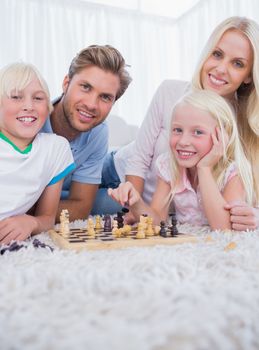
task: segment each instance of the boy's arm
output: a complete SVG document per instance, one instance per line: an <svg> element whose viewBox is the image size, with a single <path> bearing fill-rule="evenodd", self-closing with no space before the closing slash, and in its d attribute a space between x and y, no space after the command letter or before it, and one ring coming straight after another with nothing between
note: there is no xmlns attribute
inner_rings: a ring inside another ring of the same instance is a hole
<svg viewBox="0 0 259 350"><path fill-rule="evenodd" d="M32 234L36 234L49 229L54 226L55 220L55 216L57 211L60 195L62 184L62 180L54 184L46 187L40 198L37 203L35 211L35 216L25 214L23 215L19 215L4 219L5 220L0 221L0 240L1 244L6 244L13 240L23 240L27 238Z"/></svg>
<svg viewBox="0 0 259 350"><path fill-rule="evenodd" d="M96 193L98 189L98 184L88 184L72 181L71 183L69 195L68 199L61 200L58 207L58 211L56 217L56 222L60 222L59 221L60 214L63 209L68 209L70 221L73 221L77 219L86 219L90 213L95 199Z"/></svg>
<svg viewBox="0 0 259 350"><path fill-rule="evenodd" d="M228 201L239 200L245 200L245 193L243 185L241 181L238 176L234 176L225 186L223 194L219 191L218 187L212 175L210 167L202 167L197 169L201 196L204 210L210 226L213 230L220 229L218 230L231 229L230 212L224 208Z"/></svg>

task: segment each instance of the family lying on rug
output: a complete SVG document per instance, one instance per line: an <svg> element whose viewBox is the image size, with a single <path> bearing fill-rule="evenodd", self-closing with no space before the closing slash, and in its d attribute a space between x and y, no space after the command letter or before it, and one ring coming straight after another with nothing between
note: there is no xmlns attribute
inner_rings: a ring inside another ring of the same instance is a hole
<svg viewBox="0 0 259 350"><path fill-rule="evenodd" d="M191 83L169 80L162 83L156 93L135 141L116 152L107 153L108 145L108 130L104 121L116 100L123 95L131 81L125 62L119 51L109 45L101 46L94 45L82 50L72 61L68 73L64 78L62 95L51 104L47 84L34 65L19 62L8 65L0 70L0 153L1 157L0 184L1 201L0 222L0 244L7 244L14 240L24 240L30 236L50 229L58 220L62 209L68 209L71 220L87 218L91 214L115 213L122 206L127 206L130 210L125 219L128 223L136 221L143 212L151 216L156 224L167 219L169 207L173 200L178 222L210 226L212 230L221 229L247 230L256 228L259 224L259 212L257 208L259 196L258 170L259 164L259 132L258 127L259 103L259 25L248 18L232 17L221 23L211 35L201 57Z"/></svg>

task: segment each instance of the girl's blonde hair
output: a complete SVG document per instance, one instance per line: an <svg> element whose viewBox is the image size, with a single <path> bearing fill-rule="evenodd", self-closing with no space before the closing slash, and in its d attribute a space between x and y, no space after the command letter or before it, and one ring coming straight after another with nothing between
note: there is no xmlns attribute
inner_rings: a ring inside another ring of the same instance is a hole
<svg viewBox="0 0 259 350"><path fill-rule="evenodd" d="M246 193L247 202L251 205L255 203L254 198L252 172L250 164L245 155L240 140L233 109L224 98L214 92L207 90L197 90L184 96L174 108L171 123L171 130L174 117L175 110L179 105L186 104L190 105L198 109L209 113L216 121L220 129L223 142L223 155L221 158L213 168L212 171L213 176L220 190L223 189L227 169L228 169L231 163L235 162L237 172L243 183ZM171 169L172 191L172 197L174 194L174 189L179 182L181 177L181 170L172 152L171 153ZM228 138L227 143L224 142L225 138L223 134L227 134Z"/></svg>
<svg viewBox="0 0 259 350"><path fill-rule="evenodd" d="M48 87L46 82L40 73L34 65L28 63L20 62L16 62L3 67L0 71L0 104L3 97L6 96L10 97L12 92L14 91L18 92L23 90L30 82L36 78L39 82L47 98L49 113L54 109L50 100L50 95Z"/></svg>
<svg viewBox="0 0 259 350"><path fill-rule="evenodd" d="M212 53L215 47L225 32L230 30L234 30L238 31L247 37L253 50L253 66L251 74L252 81L248 84L242 83L236 92L237 104L237 124L242 143L247 157L251 163L254 185L255 197L259 199L259 183L258 179L259 169L259 89L259 25L253 20L243 17L230 17L218 25L213 32L207 42L195 71L193 78L192 83L194 89L202 89L201 72L205 62Z"/></svg>

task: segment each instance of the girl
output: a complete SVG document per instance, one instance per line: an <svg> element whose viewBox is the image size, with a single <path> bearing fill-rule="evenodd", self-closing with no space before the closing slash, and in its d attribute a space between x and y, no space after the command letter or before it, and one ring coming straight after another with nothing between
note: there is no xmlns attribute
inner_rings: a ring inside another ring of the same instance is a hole
<svg viewBox="0 0 259 350"><path fill-rule="evenodd" d="M34 66L24 63L14 63L0 70L0 191L1 195L0 202L0 244L8 243L12 240L24 240L29 236L49 229L54 225L56 213L58 206L63 178L75 167L68 142L63 137L49 134L38 134L52 108L50 101L48 87L40 74ZM37 202L34 217L26 212Z"/></svg>
<svg viewBox="0 0 259 350"><path fill-rule="evenodd" d="M156 189L150 207L145 204L139 193L129 181L115 189L109 189L108 193L123 206L127 202L136 220L143 211L152 216L157 224L167 218L170 203L173 198L177 218L180 223L190 223L198 225L209 224L212 229L230 229L231 225L229 211L223 208L228 201L239 200L246 201L252 206L258 199L253 191L253 182L250 164L246 158L239 140L238 132L233 111L229 104L223 98L211 91L198 90L187 95L175 106L172 117L170 142L171 154L161 154L157 159L158 177Z"/></svg>
<svg viewBox="0 0 259 350"><path fill-rule="evenodd" d="M239 17L232 17L225 20L217 26L207 42L193 78L193 87L198 89L209 89L229 100L234 107L237 115L238 130L242 138L246 154L252 165L255 189L258 193L259 143L258 139L259 93L259 65L258 61L259 51L259 27L257 23L247 18ZM108 183L120 181L131 181L141 194L149 204L155 189L156 178L155 165L157 157L167 149L167 126L171 116L171 112L176 102L187 92L191 90L192 86L188 82L172 80L166 80L159 87L152 101L138 134L135 142L118 150L114 156L109 155L109 162L105 162L105 167L102 175L114 173L108 180L103 176L104 187ZM236 230L254 229L259 223L259 211L242 203L238 205L234 204L228 207L231 213L232 228ZM109 208L109 204L101 198L97 198L95 208L103 208L101 202L105 203L105 209Z"/></svg>

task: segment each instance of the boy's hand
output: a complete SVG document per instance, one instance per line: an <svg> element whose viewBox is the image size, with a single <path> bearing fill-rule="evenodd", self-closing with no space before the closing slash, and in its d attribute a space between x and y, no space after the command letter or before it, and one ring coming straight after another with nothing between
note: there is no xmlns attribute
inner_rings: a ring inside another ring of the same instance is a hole
<svg viewBox="0 0 259 350"><path fill-rule="evenodd" d="M139 193L132 184L131 182L124 182L126 183L121 183L118 188L113 189L109 188L108 193L112 198L123 206L131 206L138 202L140 198L140 194Z"/></svg>
<svg viewBox="0 0 259 350"><path fill-rule="evenodd" d="M216 135L211 135L212 140L213 144L211 150L197 163L197 167L200 168L204 167L211 168L218 162L223 155L224 150L222 137L220 129L216 126ZM223 136L224 137L225 145L227 144L228 138L227 134L225 132Z"/></svg>
<svg viewBox="0 0 259 350"><path fill-rule="evenodd" d="M17 215L19 216L15 216L4 219L0 221L0 244L7 244L11 242L13 240L24 240L30 236L33 231L37 228L37 220L35 217L28 215Z"/></svg>

